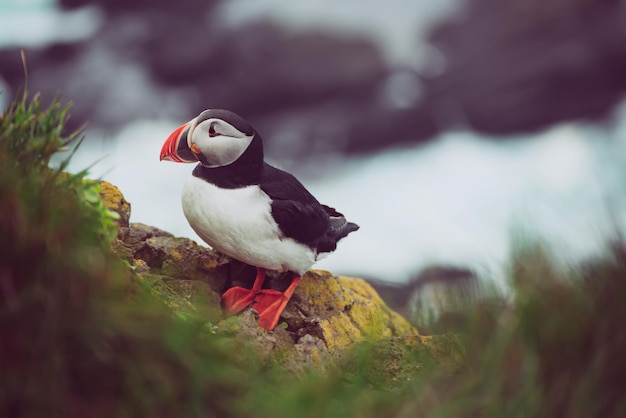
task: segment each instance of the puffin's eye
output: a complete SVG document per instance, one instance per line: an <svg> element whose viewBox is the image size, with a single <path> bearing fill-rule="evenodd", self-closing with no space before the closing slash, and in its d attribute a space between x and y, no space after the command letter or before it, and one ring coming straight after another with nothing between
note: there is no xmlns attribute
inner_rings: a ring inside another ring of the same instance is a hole
<svg viewBox="0 0 626 418"><path fill-rule="evenodd" d="M209 135L211 137L213 137L217 136L217 131L215 129L215 122L212 122L209 127L209 131L208 129Z"/></svg>

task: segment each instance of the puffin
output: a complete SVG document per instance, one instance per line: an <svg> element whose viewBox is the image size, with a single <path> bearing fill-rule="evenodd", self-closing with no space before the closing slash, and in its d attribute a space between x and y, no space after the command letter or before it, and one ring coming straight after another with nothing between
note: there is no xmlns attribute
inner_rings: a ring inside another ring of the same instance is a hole
<svg viewBox="0 0 626 418"><path fill-rule="evenodd" d="M257 312L259 326L268 330L274 329L302 277L318 260L336 249L338 241L360 228L357 224L350 222L334 208L320 203L294 176L265 162L262 137L244 118L228 110L208 109L173 131L162 146L160 160L182 163L197 163L183 189L182 204L184 214L188 222L197 235L215 250L241 262L256 267L256 276L251 289L235 285L222 294L222 307L226 313L236 314L250 307ZM288 271L292 273L291 283L284 292L263 288L266 270Z"/></svg>

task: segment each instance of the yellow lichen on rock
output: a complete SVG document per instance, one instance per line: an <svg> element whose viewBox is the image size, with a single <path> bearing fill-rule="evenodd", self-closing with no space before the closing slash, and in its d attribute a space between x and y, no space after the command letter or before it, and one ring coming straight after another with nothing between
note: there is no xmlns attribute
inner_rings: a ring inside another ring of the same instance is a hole
<svg viewBox="0 0 626 418"><path fill-rule="evenodd" d="M319 328L329 350L345 347L355 342L365 340L375 340L397 336L418 335L418 331L405 319L387 306L370 284L363 279L334 276L328 272L320 270L312 270L305 275L296 292L296 308L304 312L311 317L317 317L319 322Z"/></svg>
<svg viewBox="0 0 626 418"><path fill-rule="evenodd" d="M108 209L117 213L120 215L119 225L127 228L129 224L131 210L130 205L125 199L121 191L117 187L106 181L100 181L100 195L105 205Z"/></svg>
<svg viewBox="0 0 626 418"><path fill-rule="evenodd" d="M346 295L354 301L351 305L348 311L350 317L364 333L366 337L378 338L402 335L410 335L417 334L417 330L411 326L409 322L388 307L371 285L364 280L339 276L336 278L339 283L341 288L345 289Z"/></svg>
<svg viewBox="0 0 626 418"><path fill-rule="evenodd" d="M348 316L343 313L340 313L320 322L320 326L324 339L329 350L333 350L339 348L347 346L353 342L362 340L363 338L361 330L352 322Z"/></svg>

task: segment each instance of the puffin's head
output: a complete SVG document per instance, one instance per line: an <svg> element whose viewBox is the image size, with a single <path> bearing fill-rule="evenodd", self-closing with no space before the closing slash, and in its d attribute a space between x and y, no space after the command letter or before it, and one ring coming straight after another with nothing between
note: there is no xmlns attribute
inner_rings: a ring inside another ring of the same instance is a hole
<svg viewBox="0 0 626 418"><path fill-rule="evenodd" d="M232 112L226 110L210 109L202 112L195 118L181 126L172 132L162 147L160 159L169 161L190 163L201 162L204 166L212 168L226 166L236 161L247 150L255 136L255 131L244 119Z"/></svg>

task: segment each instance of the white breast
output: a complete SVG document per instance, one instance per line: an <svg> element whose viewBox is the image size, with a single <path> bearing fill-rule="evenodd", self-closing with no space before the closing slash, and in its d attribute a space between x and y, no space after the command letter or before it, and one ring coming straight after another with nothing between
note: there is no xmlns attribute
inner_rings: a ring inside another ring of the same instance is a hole
<svg viewBox="0 0 626 418"><path fill-rule="evenodd" d="M182 199L184 213L190 225L199 236L216 250L251 265L274 270L285 269L303 274L315 263L317 255L311 248L292 239L283 236L277 224L271 215L271 199L257 186L251 186L235 189L223 189L193 176L186 184L183 190Z"/></svg>

